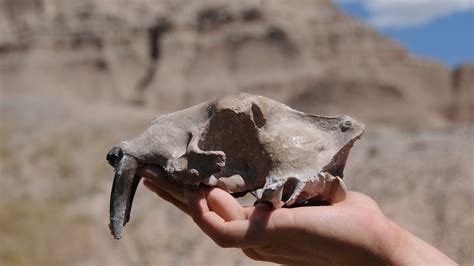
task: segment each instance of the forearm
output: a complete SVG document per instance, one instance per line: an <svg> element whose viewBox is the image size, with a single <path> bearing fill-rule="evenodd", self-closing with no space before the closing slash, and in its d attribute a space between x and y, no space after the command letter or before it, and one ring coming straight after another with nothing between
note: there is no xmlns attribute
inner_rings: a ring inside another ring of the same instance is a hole
<svg viewBox="0 0 474 266"><path fill-rule="evenodd" d="M391 232L389 233L384 241L386 242L384 254L389 265L401 266L408 265L457 265L457 263L435 248L412 234L390 221L391 227Z"/></svg>

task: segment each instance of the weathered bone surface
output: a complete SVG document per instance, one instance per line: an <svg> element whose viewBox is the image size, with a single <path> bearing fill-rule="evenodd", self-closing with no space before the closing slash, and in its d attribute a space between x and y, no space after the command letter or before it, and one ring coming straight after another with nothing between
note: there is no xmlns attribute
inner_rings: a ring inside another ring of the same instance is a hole
<svg viewBox="0 0 474 266"><path fill-rule="evenodd" d="M281 200L288 206L302 204L315 200L322 200L334 203L344 199L346 189L342 180L344 167L349 151L356 140L363 134L364 125L347 116L333 117L324 117L307 114L294 110L283 104L264 97L247 94L237 94L202 103L190 108L160 117L151 122L150 127L137 137L123 142L114 147L107 155L107 159L116 172L111 195L110 216L110 228L115 238L120 239L123 227L129 219L134 194L140 179L136 174L138 168L145 165L155 165L163 168L169 180L178 184L187 189L192 189L201 183L219 187L237 196L256 190L257 201L265 201L279 207Z"/></svg>

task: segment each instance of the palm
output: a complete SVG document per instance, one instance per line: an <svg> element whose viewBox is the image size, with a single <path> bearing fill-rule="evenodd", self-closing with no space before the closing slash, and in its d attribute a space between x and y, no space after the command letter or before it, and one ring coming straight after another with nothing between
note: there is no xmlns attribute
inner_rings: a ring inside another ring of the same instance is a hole
<svg viewBox="0 0 474 266"><path fill-rule="evenodd" d="M304 207L289 209L278 209L261 214L254 208L249 208L245 211L250 213L249 218L252 224L257 220L261 227L265 227L264 231L269 234L265 237L269 240L266 245L247 248L243 250L246 255L254 259L267 260L279 263L298 264L320 264L324 265L333 264L337 258L340 263L346 264L351 263L358 264L357 257L367 262L369 250L373 245L372 239L375 239L375 232L371 229L379 227L372 224L383 220L378 218L383 216L375 202L363 194L349 191L346 201L330 206ZM360 232L366 232L364 240L361 243ZM320 260L316 262L313 255L317 253ZM313 254L311 258L306 254Z"/></svg>

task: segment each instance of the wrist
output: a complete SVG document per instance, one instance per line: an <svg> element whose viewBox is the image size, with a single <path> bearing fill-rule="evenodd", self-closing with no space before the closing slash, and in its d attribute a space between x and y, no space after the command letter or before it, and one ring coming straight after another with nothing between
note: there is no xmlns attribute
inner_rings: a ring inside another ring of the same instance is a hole
<svg viewBox="0 0 474 266"><path fill-rule="evenodd" d="M384 233L381 234L382 238L380 241L381 245L380 253L388 265L457 265L455 262L435 248L415 236L394 223L387 219L387 226Z"/></svg>

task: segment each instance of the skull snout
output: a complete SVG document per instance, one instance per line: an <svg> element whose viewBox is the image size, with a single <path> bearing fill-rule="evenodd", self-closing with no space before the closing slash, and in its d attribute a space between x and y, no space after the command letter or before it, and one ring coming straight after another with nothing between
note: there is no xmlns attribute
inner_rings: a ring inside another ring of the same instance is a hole
<svg viewBox="0 0 474 266"><path fill-rule="evenodd" d="M123 153L122 149L118 147L113 147L107 154L106 159L111 166L115 168L116 168L118 164L122 158L123 157Z"/></svg>

